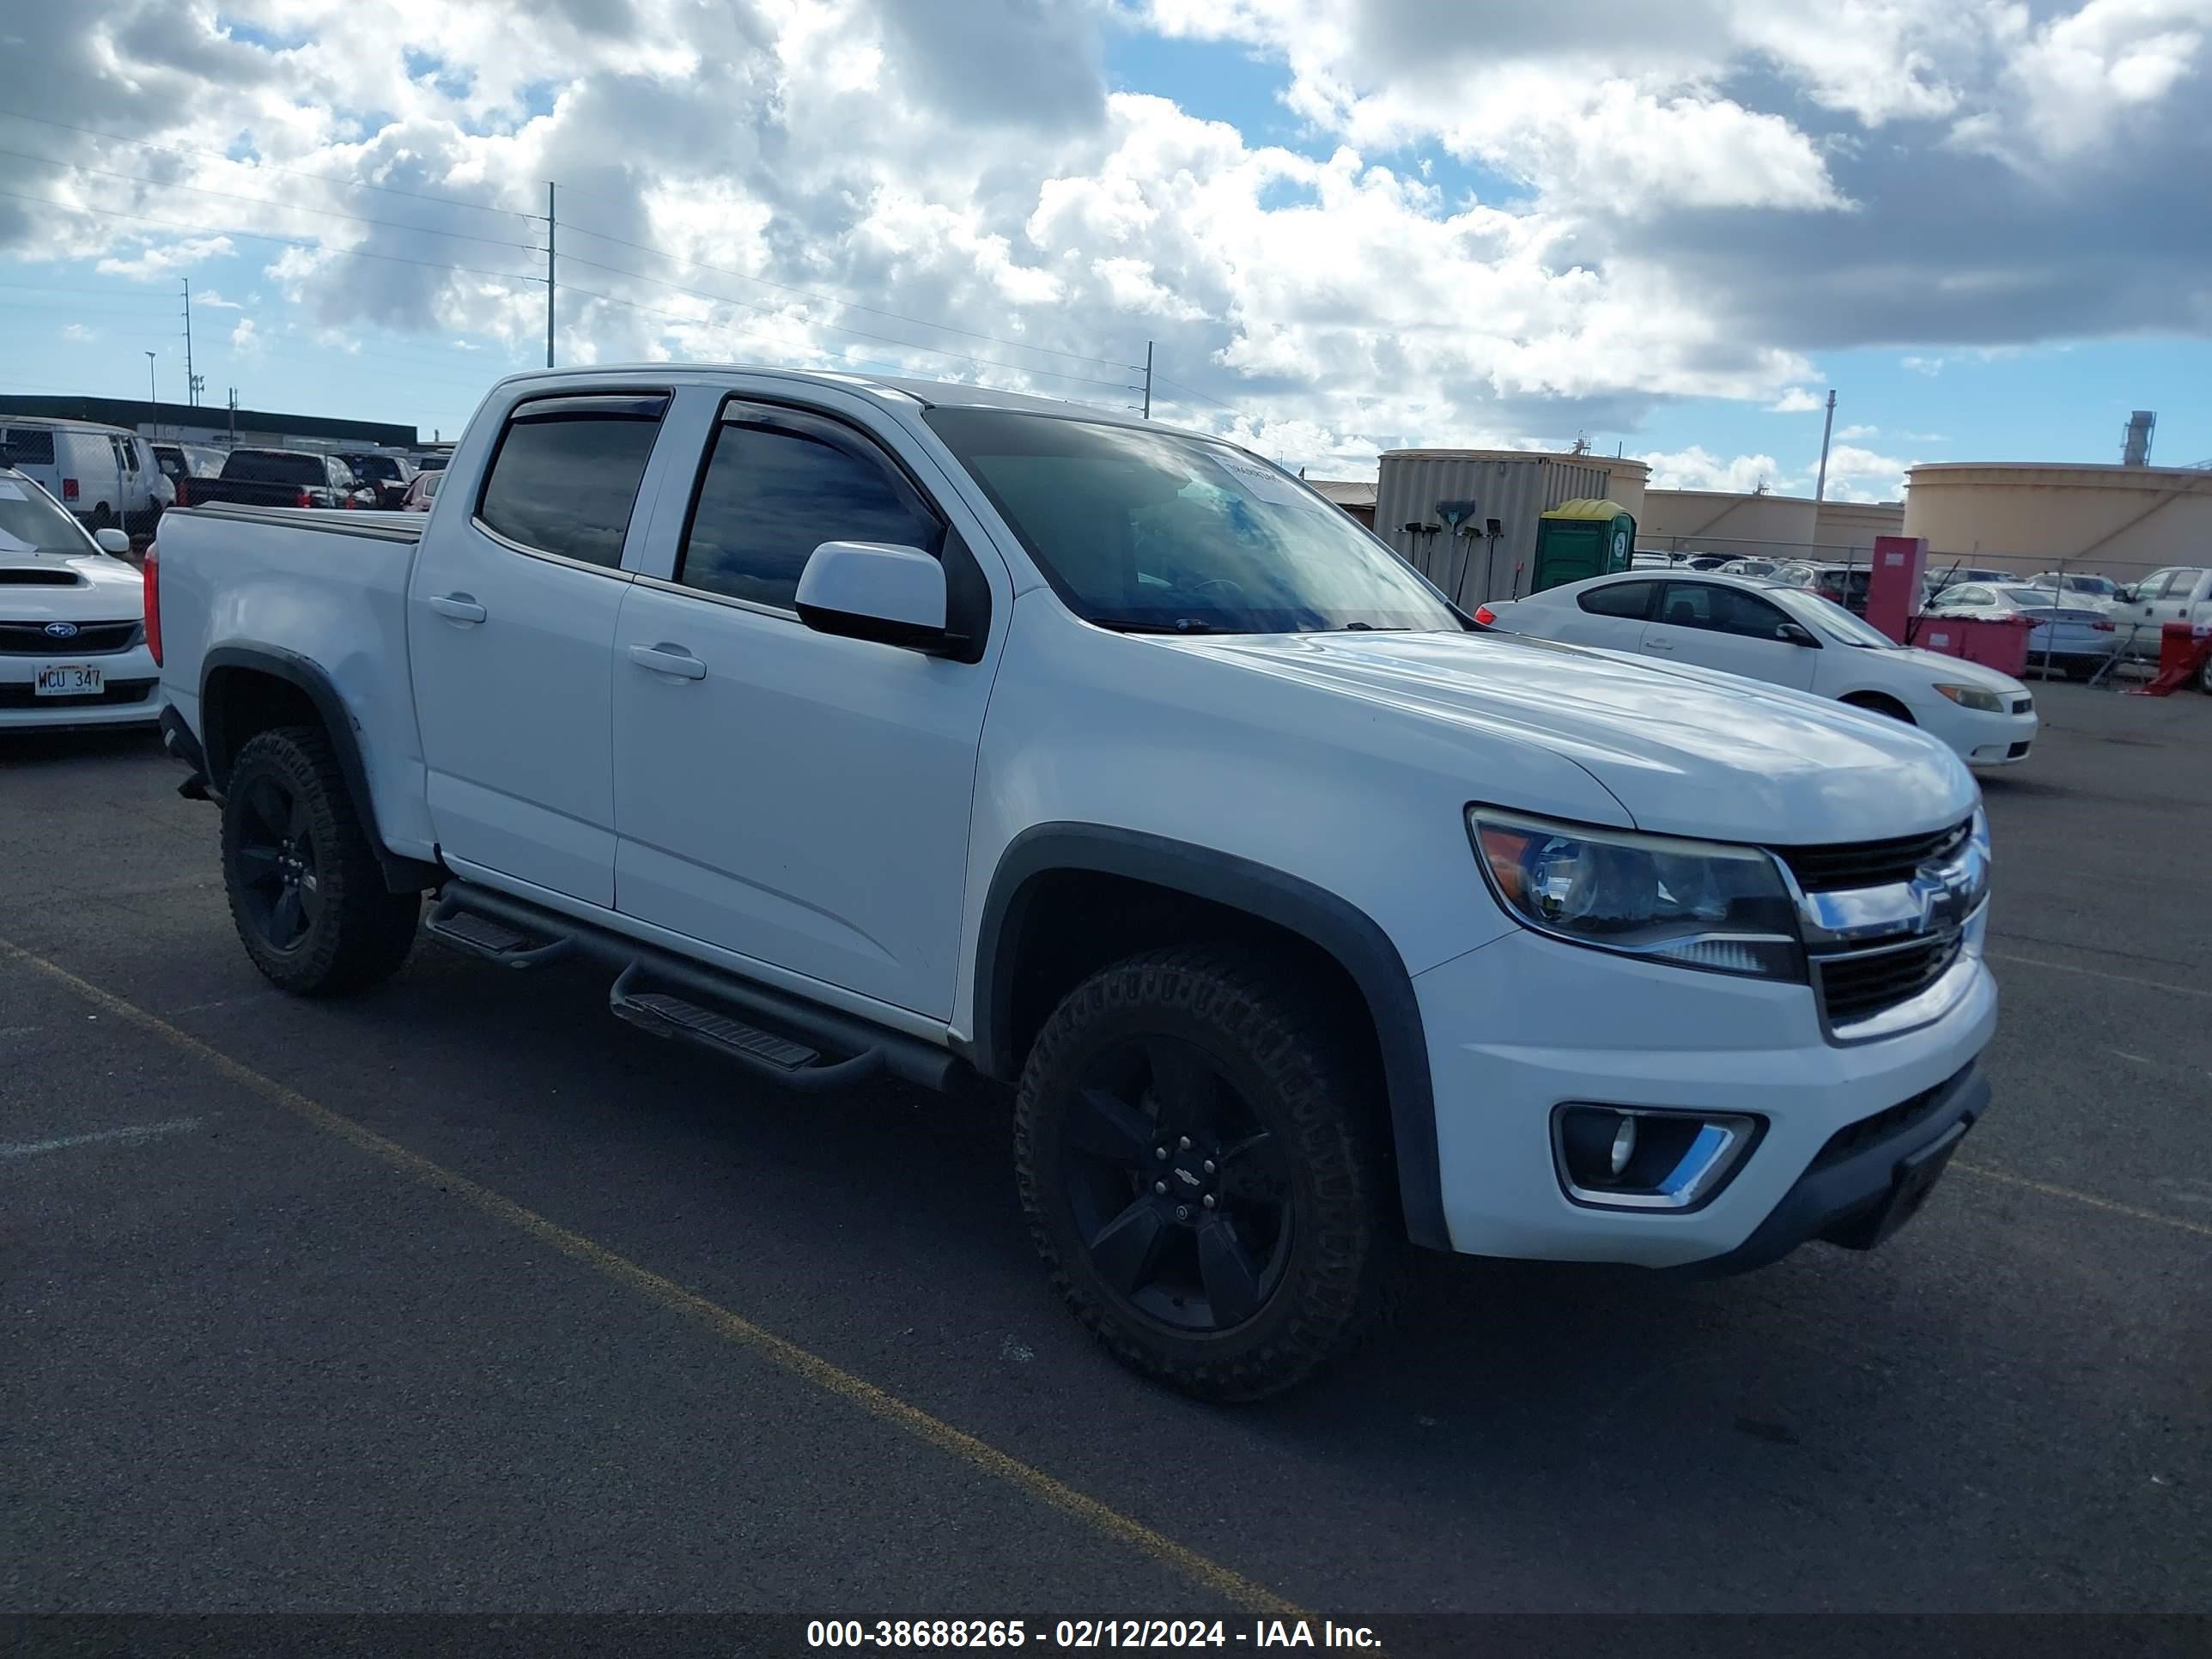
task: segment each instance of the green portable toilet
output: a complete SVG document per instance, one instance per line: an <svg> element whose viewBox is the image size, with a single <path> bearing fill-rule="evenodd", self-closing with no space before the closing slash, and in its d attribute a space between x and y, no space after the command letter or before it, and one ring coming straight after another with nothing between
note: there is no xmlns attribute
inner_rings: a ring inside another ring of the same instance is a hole
<svg viewBox="0 0 2212 1659"><path fill-rule="evenodd" d="M1609 500L1579 499L1566 501L1540 515L1529 592L1533 592L1583 579L1629 569L1636 537L1635 520L1622 506Z"/></svg>

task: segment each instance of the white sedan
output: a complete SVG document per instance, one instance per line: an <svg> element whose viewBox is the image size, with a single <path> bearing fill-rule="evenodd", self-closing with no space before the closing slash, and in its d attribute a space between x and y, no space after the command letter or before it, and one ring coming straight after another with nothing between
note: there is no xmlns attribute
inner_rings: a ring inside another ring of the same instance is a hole
<svg viewBox="0 0 2212 1659"><path fill-rule="evenodd" d="M145 643L142 574L112 554L128 548L121 531L103 528L96 538L25 474L0 466L0 732L25 728L151 722L160 715L158 671Z"/></svg>
<svg viewBox="0 0 2212 1659"><path fill-rule="evenodd" d="M2032 694L2015 678L1961 659L1898 645L1854 614L1801 586L1715 573L1654 574L1632 571L1568 584L1478 610L1476 621L1501 630L1617 651L1654 663L1680 662L1788 687L1921 726L1977 767L2003 766L2026 757L2038 729Z"/></svg>

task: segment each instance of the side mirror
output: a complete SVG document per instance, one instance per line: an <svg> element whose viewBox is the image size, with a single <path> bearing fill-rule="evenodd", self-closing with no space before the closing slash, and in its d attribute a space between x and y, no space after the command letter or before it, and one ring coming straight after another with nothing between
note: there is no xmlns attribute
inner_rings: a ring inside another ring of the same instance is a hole
<svg viewBox="0 0 2212 1659"><path fill-rule="evenodd" d="M1777 626L1776 637L1781 641L1801 647L1819 648L1819 641L1808 629L1796 622L1785 622Z"/></svg>
<svg viewBox="0 0 2212 1659"><path fill-rule="evenodd" d="M94 533L94 541L102 552L117 556L126 555L130 550L130 538L125 532L116 528L110 527L97 530Z"/></svg>
<svg viewBox="0 0 2212 1659"><path fill-rule="evenodd" d="M835 541L817 544L801 573L794 604L801 622L815 631L903 647L933 653L947 652L960 643L947 632L947 592L944 568L938 560L915 548L887 544Z"/></svg>

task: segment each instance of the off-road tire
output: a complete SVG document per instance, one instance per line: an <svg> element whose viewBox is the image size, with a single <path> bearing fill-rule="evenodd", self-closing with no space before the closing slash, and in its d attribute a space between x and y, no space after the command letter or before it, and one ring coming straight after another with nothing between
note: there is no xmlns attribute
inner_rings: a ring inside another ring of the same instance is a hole
<svg viewBox="0 0 2212 1659"><path fill-rule="evenodd" d="M1226 1401L1254 1401L1299 1385L1384 1319L1400 1286L1406 1247L1389 1156L1382 1080L1318 994L1251 953L1220 947L1181 946L1137 955L1091 975L1065 998L1034 1042L1024 1070L1016 1103L1016 1168L1020 1196L1054 1285L1078 1318L1119 1359L1141 1374L1203 1399ZM1250 1087L1231 1079L1247 1109L1283 1142L1291 1195L1291 1246L1279 1284L1256 1312L1231 1329L1193 1334L1153 1320L1099 1277L1061 1188L1060 1127L1088 1059L1138 1034L1181 1038L1227 1061Z"/></svg>
<svg viewBox="0 0 2212 1659"><path fill-rule="evenodd" d="M359 819L331 744L320 730L295 726L266 731L251 738L239 752L226 782L222 817L222 866L234 926L251 960L264 976L286 992L306 996L334 995L366 988L389 976L404 963L412 947L420 917L421 895L388 891L368 832ZM248 803L258 781L271 781L301 805L319 904L303 936L287 949L271 943L246 891L240 851L252 836Z"/></svg>

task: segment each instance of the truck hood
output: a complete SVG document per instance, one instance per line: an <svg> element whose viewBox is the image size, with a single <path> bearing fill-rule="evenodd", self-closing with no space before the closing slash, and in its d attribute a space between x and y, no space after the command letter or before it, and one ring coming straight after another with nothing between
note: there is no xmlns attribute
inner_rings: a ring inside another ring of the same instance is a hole
<svg viewBox="0 0 2212 1659"><path fill-rule="evenodd" d="M78 622L134 620L143 612L143 579L140 572L121 561L100 553L63 554L0 549L0 620L17 622L70 621Z"/></svg>
<svg viewBox="0 0 2212 1659"><path fill-rule="evenodd" d="M1271 675L1420 720L1459 726L1470 735L1538 744L1575 762L1613 794L1638 828L1664 833L1781 845L1840 842L1908 835L1942 827L1967 815L1979 797L1972 775L1948 748L1909 726L1795 692L1697 668L1653 666L1604 651L1502 635L1343 633L1162 640L1161 643L1243 672ZM1510 775L1485 776L1470 765L1468 798L1514 806Z"/></svg>

